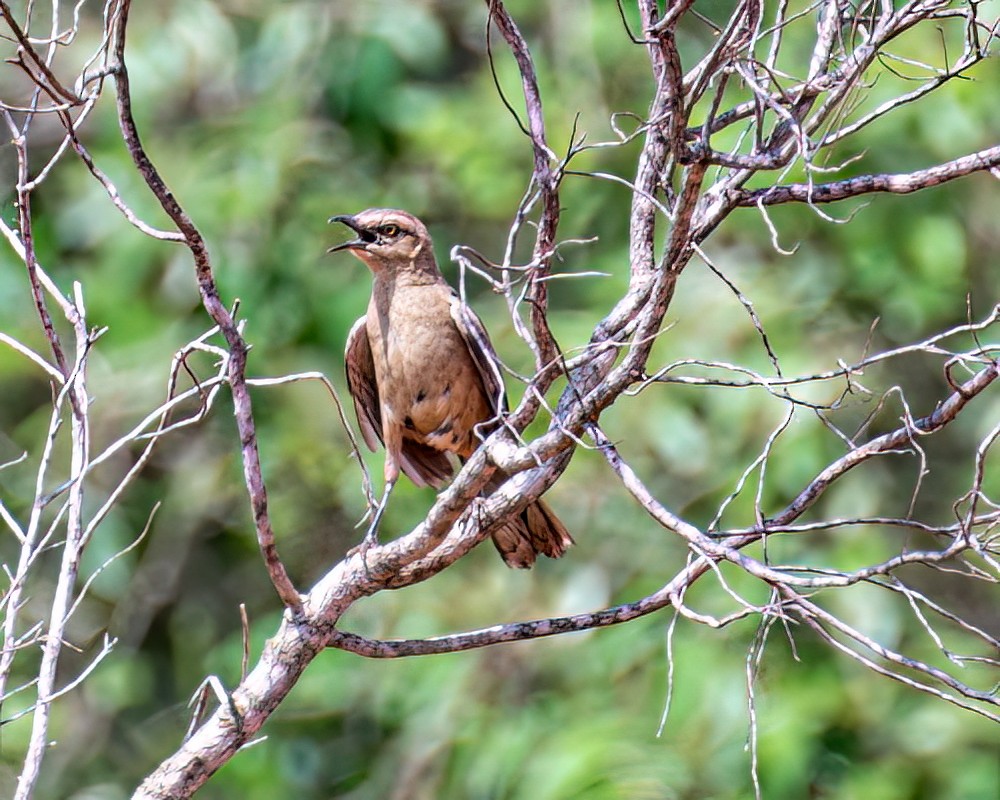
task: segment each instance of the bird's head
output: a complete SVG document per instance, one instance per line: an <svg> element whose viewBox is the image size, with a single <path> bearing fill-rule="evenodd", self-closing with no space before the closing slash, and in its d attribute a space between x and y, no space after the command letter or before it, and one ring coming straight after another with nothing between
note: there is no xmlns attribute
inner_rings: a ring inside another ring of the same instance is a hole
<svg viewBox="0 0 1000 800"><path fill-rule="evenodd" d="M433 253L429 234L423 223L412 215L404 211L392 209L369 209L354 215L341 215L330 217L329 222L338 222L347 226L356 234L355 238L327 249L328 253L348 250L367 265L374 273L410 268L423 268L428 260L433 264Z"/></svg>

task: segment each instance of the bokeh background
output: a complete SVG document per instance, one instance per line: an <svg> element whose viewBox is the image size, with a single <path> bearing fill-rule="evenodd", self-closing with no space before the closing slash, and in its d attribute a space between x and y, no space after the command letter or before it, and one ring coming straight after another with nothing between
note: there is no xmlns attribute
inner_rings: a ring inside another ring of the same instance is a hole
<svg viewBox="0 0 1000 800"><path fill-rule="evenodd" d="M467 1L287 2L184 0L133 7L128 51L138 123L151 156L209 242L224 299L240 298L255 377L321 370L341 388L344 336L367 302L371 278L356 260L323 253L337 238L325 219L375 205L405 207L427 220L448 277L450 245L465 243L496 259L530 173L531 148L496 93L485 52L485 5ZM233 759L199 794L206 798L524 798L751 798L745 658L758 621L713 630L680 620L674 633L672 706L661 736L657 736L667 692L667 612L612 629L455 655L379 662L335 651L320 656L263 731L267 738ZM78 690L58 703L39 798L121 799L178 744L190 717L185 703L208 673L234 686L240 670L239 603L247 604L255 656L282 612L259 558L242 482L235 428L224 395L208 421L171 437L90 546L84 568L91 571L135 538L156 502L163 502L145 542L103 572L70 627L80 655L64 652L67 678L88 661L106 630L120 640L115 651ZM849 224L832 224L801 208L776 208L772 214L788 257L778 255L757 212L737 212L706 243L711 257L754 303L787 374L808 374L861 358L874 319L873 348L909 344L955 324L986 313L997 300L1000 200L996 179L979 175L910 197L872 197ZM760 777L766 799L990 800L1000 795L997 725L880 678L798 629L794 655L782 634L773 631L756 684ZM64 290L81 280L93 326L108 326L91 359L95 444L110 443L161 400L172 353L207 328L187 250L146 238L127 224L79 162L65 158L34 198L39 259ZM579 542L566 558L523 572L507 571L487 544L430 583L360 602L343 626L369 635L414 637L602 607L653 592L683 564L685 550L635 508L597 454L581 450L548 498ZM608 434L661 499L692 522L706 526L786 409L763 392L665 386L625 400L603 417ZM307 587L356 542L365 498L334 408L318 383L253 391L259 435L281 553L298 585ZM566 148L575 122L591 142L611 139L612 112L645 113L652 88L644 50L630 42L613 2L516 0L508 4L533 47L554 148ZM996 143L1000 129L1000 66L995 59L853 138L843 154L864 153L854 172L909 171ZM597 240L565 251L560 270L609 274L552 283L552 326L564 349L578 347L626 286L629 192L621 185L580 177L564 182L562 236ZM682 278L652 366L683 357L723 360L767 371L768 357L739 301L703 266L694 262ZM0 497L23 513L47 420L50 389L37 368L0 347L0 463L29 450L28 462L0 473ZM975 445L996 422L1000 406L995 391L927 447L931 459L916 511L930 521L945 522L971 478ZM868 464L822 499L820 515L905 514L919 467L918 459L901 456ZM779 509L843 446L814 416L799 414L774 451L763 496L764 510ZM925 541L897 531L862 528L774 543L778 557L845 569ZM851 622L922 658L941 658L908 609L873 589L857 588L820 599ZM110 91L83 133L98 162L144 220L167 226L120 144ZM947 391L939 358L916 354L868 372L867 386L903 388L915 414L927 413ZM0 322L4 331L44 350L21 263L0 247ZM985 587L916 570L906 577L960 613L997 633L996 596ZM506 361L523 372L531 363L498 298L470 277L469 294ZM383 527L384 536L410 529L433 501L433 493L401 481ZM24 721L1 728L0 797L11 786L29 730ZM631 177L638 147L633 145L584 153L575 167ZM716 582L705 580L688 597L693 607L719 614L733 607ZM900 52L940 62L942 42L932 27L901 42ZM689 66L711 40L709 28L690 22L681 49ZM520 108L515 65L494 35L500 81ZM94 506L128 464L119 459L95 476ZM731 505L724 524L752 524L752 491ZM907 84L887 69L870 93L874 104ZM836 420L849 429L873 409L859 397ZM893 426L901 412L897 398L874 420L875 431ZM709 0L697 9L721 22L734 3ZM14 151L0 147L4 187L12 186ZM82 38L95 44L100 22L85 8ZM34 585L26 619L52 589L43 579ZM728 574L745 596L763 602L764 589ZM789 35L788 55L801 57L806 40ZM832 401L841 387L828 386L815 399ZM16 551L9 536L0 545L4 561ZM860 203L829 209L845 219ZM1 213L14 215L9 187ZM16 678L31 677L28 655ZM210 361L191 362L208 376Z"/></svg>

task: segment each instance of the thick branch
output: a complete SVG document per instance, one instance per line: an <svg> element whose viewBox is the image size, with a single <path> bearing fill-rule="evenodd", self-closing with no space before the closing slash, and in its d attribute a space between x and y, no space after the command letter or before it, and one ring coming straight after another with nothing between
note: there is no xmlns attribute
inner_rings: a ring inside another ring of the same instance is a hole
<svg viewBox="0 0 1000 800"><path fill-rule="evenodd" d="M963 157L929 168L908 173L864 175L824 184L810 184L806 183L779 185L763 189L749 190L733 189L728 194L729 200L736 206L774 205L791 202L827 203L878 192L900 194L905 194L936 186L976 172L987 171L1000 166L1000 144Z"/></svg>
<svg viewBox="0 0 1000 800"><path fill-rule="evenodd" d="M684 590L711 568L708 559L698 559L681 571L668 583L656 592L635 602L611 607L601 611L505 624L479 630L425 639L382 640L370 639L346 631L335 631L328 642L330 647L350 651L369 658L394 658L465 651L501 643L546 637L571 632L611 626L644 616L671 605Z"/></svg>
<svg viewBox="0 0 1000 800"><path fill-rule="evenodd" d="M241 442L245 481L250 499L258 541L269 575L278 594L287 607L300 608L301 599L277 553L274 533L269 516L266 488L263 480L250 396L245 377L248 346L240 334L231 315L221 300L214 278L209 254L203 237L171 192L145 152L132 114L129 78L124 55L128 14L131 0L120 0L117 14L113 19L114 76L117 89L119 123L126 146L138 170L163 208L180 230L193 257L200 294L206 310L219 327L230 349L229 375L238 432Z"/></svg>

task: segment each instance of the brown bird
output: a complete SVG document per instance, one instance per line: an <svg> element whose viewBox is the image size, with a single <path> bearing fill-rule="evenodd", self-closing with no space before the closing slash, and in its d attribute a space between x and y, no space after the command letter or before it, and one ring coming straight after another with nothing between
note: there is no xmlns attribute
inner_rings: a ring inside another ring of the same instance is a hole
<svg viewBox="0 0 1000 800"><path fill-rule="evenodd" d="M401 470L417 485L440 488L454 472L448 453L466 460L497 425L507 405L496 353L480 320L461 300L439 272L428 231L421 221L403 210L369 209L355 215L334 216L328 221L344 223L357 235L354 239L330 248L328 252L348 250L369 267L375 279L367 313L352 326L346 346L346 378L364 440L373 452L381 441L386 449L384 492L364 541L370 545L376 541L378 524ZM561 557L574 540L546 504L537 500L493 532L493 540L505 562L511 567L530 567L539 553L554 558ZM499 474L486 488L496 488L505 478Z"/></svg>

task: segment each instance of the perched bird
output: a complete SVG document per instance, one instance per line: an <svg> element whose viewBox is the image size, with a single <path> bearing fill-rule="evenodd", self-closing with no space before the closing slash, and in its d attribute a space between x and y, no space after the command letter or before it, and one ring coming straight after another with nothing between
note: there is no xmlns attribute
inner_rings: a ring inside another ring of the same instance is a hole
<svg viewBox="0 0 1000 800"><path fill-rule="evenodd" d="M329 221L347 225L357 237L330 248L328 252L348 250L369 267L375 279L367 313L352 326L346 346L346 378L364 440L374 452L381 441L386 449L384 492L365 539L369 545L376 541L378 524L401 470L417 485L440 488L454 472L448 453L467 459L486 435L496 427L507 404L497 358L482 323L444 279L434 257L430 235L422 222L405 211L371 208L356 215L333 216ZM493 540L505 562L511 567L530 567L539 553L554 558L561 557L574 540L546 504L537 500L493 532ZM500 474L486 488L495 488L504 478Z"/></svg>

